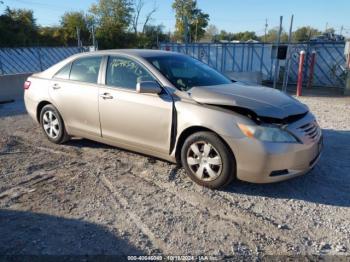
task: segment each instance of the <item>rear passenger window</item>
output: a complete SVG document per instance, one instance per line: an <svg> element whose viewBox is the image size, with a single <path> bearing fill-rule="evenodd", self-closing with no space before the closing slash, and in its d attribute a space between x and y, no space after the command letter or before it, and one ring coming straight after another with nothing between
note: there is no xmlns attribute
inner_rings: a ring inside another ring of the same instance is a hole
<svg viewBox="0 0 350 262"><path fill-rule="evenodd" d="M72 80L91 83L97 83L101 60L101 57L85 57L87 58L83 58L76 60L73 62L70 74L70 80Z"/></svg>
<svg viewBox="0 0 350 262"><path fill-rule="evenodd" d="M55 78L60 79L64 79L68 80L69 78L70 71L71 67L71 63L68 64L59 70L54 77Z"/></svg>

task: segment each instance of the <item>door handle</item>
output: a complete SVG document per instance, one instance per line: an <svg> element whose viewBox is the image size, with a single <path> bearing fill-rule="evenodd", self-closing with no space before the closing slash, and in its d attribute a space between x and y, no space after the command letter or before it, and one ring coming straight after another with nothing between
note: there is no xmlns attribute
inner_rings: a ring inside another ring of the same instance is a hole
<svg viewBox="0 0 350 262"><path fill-rule="evenodd" d="M101 98L106 99L113 99L113 96L108 93L104 93L100 95Z"/></svg>
<svg viewBox="0 0 350 262"><path fill-rule="evenodd" d="M60 84L55 83L52 87L54 90L62 88L58 85Z"/></svg>

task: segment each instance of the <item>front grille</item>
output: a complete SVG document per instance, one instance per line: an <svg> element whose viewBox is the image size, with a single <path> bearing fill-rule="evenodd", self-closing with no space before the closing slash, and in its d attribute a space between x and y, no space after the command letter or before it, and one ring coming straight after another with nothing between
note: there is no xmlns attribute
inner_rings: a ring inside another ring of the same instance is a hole
<svg viewBox="0 0 350 262"><path fill-rule="evenodd" d="M298 129L302 132L304 133L304 135L308 137L312 140L317 140L321 132L320 128L316 121L314 121L309 123L308 123L299 127Z"/></svg>

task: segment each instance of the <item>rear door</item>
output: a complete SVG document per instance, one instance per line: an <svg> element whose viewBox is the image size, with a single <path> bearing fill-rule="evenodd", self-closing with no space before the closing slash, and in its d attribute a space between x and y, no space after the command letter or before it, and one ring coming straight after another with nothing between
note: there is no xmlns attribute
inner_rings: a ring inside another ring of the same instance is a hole
<svg viewBox="0 0 350 262"><path fill-rule="evenodd" d="M70 133L77 135L82 134L87 134L95 136L101 136L98 109L98 80L100 76L100 68L102 57L100 56L89 56L87 57L79 58L62 68L55 76L51 82L50 91L49 92L54 104L58 109L64 119L66 127Z"/></svg>
<svg viewBox="0 0 350 262"><path fill-rule="evenodd" d="M99 105L102 136L107 139L116 141L116 142L139 149L167 154L169 153L171 132L173 103L172 102L172 97L164 91L160 94L142 94L136 92L136 85L138 81L156 80L145 67L133 59L121 56L113 56L108 59L106 69L105 86L101 86L99 90Z"/></svg>

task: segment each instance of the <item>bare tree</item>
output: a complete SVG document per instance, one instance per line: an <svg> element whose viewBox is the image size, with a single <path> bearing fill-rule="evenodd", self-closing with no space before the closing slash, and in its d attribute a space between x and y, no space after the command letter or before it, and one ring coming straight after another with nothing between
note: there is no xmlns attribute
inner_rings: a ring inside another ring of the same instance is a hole
<svg viewBox="0 0 350 262"><path fill-rule="evenodd" d="M153 14L157 11L157 8L155 4L154 4L153 8L149 11L145 18L145 20L143 24L142 31L144 34L145 30L145 29L148 24L152 19Z"/></svg>
<svg viewBox="0 0 350 262"><path fill-rule="evenodd" d="M142 0L135 0L133 6L134 4L134 14L132 22L132 26L135 33L137 36L138 30L138 25L140 16L142 9L144 6L144 1Z"/></svg>
<svg viewBox="0 0 350 262"><path fill-rule="evenodd" d="M139 20L143 9L145 5L145 2L142 0L134 0L134 4L133 2L134 8L134 15L132 21L132 27L136 35L138 34L138 30ZM145 28L152 19L153 14L157 11L157 8L155 4L154 7L146 14L144 24L143 22L142 31L144 33Z"/></svg>

